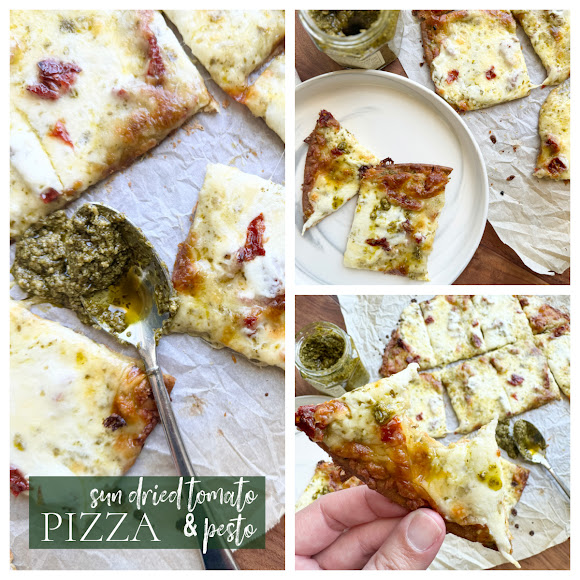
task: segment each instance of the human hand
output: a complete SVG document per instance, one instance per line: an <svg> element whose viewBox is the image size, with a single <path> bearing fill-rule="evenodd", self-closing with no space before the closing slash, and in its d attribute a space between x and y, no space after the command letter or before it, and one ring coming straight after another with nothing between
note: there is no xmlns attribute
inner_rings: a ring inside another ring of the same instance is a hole
<svg viewBox="0 0 580 580"><path fill-rule="evenodd" d="M296 569L333 569L398 570L426 569L434 559L444 539L446 531L443 519L435 511L425 508L410 512L366 486L360 486L325 495L296 514L295 545Z"/></svg>

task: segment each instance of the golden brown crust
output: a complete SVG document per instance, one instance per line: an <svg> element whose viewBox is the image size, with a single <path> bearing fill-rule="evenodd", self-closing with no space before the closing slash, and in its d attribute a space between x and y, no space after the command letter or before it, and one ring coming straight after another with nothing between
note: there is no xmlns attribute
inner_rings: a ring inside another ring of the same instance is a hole
<svg viewBox="0 0 580 580"><path fill-rule="evenodd" d="M420 362L420 357L414 354L409 344L402 339L399 329L396 329L392 332L390 340L385 349L382 365L378 373L384 377L388 377L405 369L411 362Z"/></svg>

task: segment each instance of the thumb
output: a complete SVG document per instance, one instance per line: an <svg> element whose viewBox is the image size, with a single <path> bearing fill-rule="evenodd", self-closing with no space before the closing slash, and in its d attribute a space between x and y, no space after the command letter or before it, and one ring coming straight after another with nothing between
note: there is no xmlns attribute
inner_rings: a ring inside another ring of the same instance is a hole
<svg viewBox="0 0 580 580"><path fill-rule="evenodd" d="M414 570L427 569L437 554L445 537L446 530L444 522L440 515L433 510L422 508L406 515L399 523L379 549L369 560L364 569L369 570Z"/></svg>

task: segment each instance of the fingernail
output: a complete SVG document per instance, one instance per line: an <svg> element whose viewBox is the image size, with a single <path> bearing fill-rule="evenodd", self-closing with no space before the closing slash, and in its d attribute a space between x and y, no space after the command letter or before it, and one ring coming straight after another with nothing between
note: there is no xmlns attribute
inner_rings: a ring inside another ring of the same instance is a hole
<svg viewBox="0 0 580 580"><path fill-rule="evenodd" d="M424 551L431 547L438 538L441 532L435 521L428 515L421 511L416 511L413 515L407 531L407 537L410 544L416 551Z"/></svg>

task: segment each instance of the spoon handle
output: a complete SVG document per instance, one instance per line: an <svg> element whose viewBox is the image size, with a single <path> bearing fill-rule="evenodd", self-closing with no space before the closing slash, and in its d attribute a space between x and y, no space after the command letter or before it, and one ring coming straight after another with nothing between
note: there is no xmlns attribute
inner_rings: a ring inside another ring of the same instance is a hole
<svg viewBox="0 0 580 580"><path fill-rule="evenodd" d="M157 407L170 449L178 474L185 477L194 477L195 473L192 466L173 412L169 395L165 386L162 373L157 363L155 345L151 349L143 348L139 350L141 356L145 364L145 368L154 396ZM238 570L239 568L230 549L224 548L222 549L210 549L205 553L201 553L205 569L212 570ZM210 511L206 505L204 515L207 517L211 515Z"/></svg>
<svg viewBox="0 0 580 580"><path fill-rule="evenodd" d="M570 490L557 474L553 471L552 467L548 465L545 465L546 468L560 486L569 499L570 499Z"/></svg>

